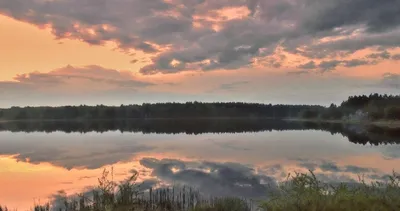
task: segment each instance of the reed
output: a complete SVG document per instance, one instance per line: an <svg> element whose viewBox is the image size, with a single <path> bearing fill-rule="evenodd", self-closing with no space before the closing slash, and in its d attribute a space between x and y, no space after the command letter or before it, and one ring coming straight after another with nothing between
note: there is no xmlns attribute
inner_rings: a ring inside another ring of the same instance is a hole
<svg viewBox="0 0 400 211"><path fill-rule="evenodd" d="M297 173L286 182L281 184L277 192L273 194L273 197L261 204L261 208L270 211L299 211L303 210L318 211L334 211L338 210L351 211L387 211L400 210L400 175L393 173L388 182L383 183L379 182L374 182L368 185L361 177L359 184L352 185L346 184L332 185L319 181L310 170L310 174L301 174Z"/></svg>
<svg viewBox="0 0 400 211"><path fill-rule="evenodd" d="M48 203L44 205L36 205L33 211L149 211L250 211L254 210L267 211L334 211L339 210L350 211L386 211L400 210L400 175L393 173L389 181L384 183L376 182L368 184L360 177L360 183L351 185L347 184L332 185L318 180L311 170L309 174L299 173L289 177L286 181L273 188L267 200L255 202L249 199L233 197L212 197L203 195L198 191L186 186L176 186L165 188L151 188L142 192L140 186L136 181L138 176L137 172L124 181L118 183L113 181L113 171L104 170L102 175L98 180L98 186L91 192L68 197L64 194L58 200L58 206ZM4 207L0 207L0 211L9 211Z"/></svg>
<svg viewBox="0 0 400 211"><path fill-rule="evenodd" d="M136 183L138 173L133 171L133 175L124 181L119 183L113 181L113 171L104 170L101 177L98 180L98 186L91 192L70 197L64 196L58 200L58 206L52 205L48 203L44 205L36 205L33 211L48 211L52 210L63 211L123 211L127 210L148 211L234 211L251 211L250 200L235 198L220 198L203 196L200 192L190 187L182 186L176 186L164 188L151 188L145 191L140 191L140 184Z"/></svg>

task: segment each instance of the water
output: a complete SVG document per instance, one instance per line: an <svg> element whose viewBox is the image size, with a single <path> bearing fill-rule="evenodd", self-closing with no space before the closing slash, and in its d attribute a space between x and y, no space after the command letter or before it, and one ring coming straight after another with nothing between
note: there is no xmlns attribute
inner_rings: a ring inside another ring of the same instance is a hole
<svg viewBox="0 0 400 211"><path fill-rule="evenodd" d="M393 170L400 173L400 143L399 130L388 131L377 128L366 128L359 126L325 125L290 123L280 121L242 120L184 120L177 121L158 120L160 121L80 122L56 122L4 123L0 125L0 203L19 210L29 209L36 202L48 202L61 190L69 194L87 191L95 185L104 168L113 169L115 181L126 179L134 169L140 173L138 182L143 182L143 188L176 185L190 185L203 193L219 196L239 196L251 198L264 198L268 191L268 185L285 180L290 172L305 172L311 168L320 179L329 182L357 182L360 175L367 181L384 180Z"/></svg>

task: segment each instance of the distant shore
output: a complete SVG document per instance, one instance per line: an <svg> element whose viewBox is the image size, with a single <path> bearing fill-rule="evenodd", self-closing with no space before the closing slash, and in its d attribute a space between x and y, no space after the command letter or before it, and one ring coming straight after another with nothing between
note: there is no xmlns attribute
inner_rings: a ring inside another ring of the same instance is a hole
<svg viewBox="0 0 400 211"><path fill-rule="evenodd" d="M301 122L326 123L341 124L349 124L368 125L372 125L380 127L395 128L400 128L400 120L390 120L368 121L344 120L331 120L315 119L293 118L269 118L247 117L197 117L195 118L127 118L105 119L86 119L82 118L74 119L36 119L14 120L0 119L0 123L15 122L72 122L76 121L80 122L85 121L104 121L113 120L117 121L126 120L138 121L138 120L142 121L151 120L272 120L270 121L276 120L280 121Z"/></svg>
<svg viewBox="0 0 400 211"><path fill-rule="evenodd" d="M68 122L79 121L77 122L88 121L137 121L158 120L281 120L279 121L285 120L281 118L261 117L184 117L174 118L150 117L148 118L85 118L63 119L0 119L0 123L15 122Z"/></svg>
<svg viewBox="0 0 400 211"><path fill-rule="evenodd" d="M400 121L398 120L387 120L371 121L367 121L343 120L333 120L313 119L308 119L294 118L290 118L288 119L284 119L285 121L300 122L307 122L324 123L328 123L347 124L353 124L368 125L372 125L381 127L394 128L400 128Z"/></svg>

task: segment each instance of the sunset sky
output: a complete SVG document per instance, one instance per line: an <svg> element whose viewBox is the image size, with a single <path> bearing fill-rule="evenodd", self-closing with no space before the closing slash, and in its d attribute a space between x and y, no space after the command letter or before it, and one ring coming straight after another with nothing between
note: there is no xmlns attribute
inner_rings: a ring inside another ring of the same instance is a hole
<svg viewBox="0 0 400 211"><path fill-rule="evenodd" d="M400 0L153 0L0 0L0 107L79 104L100 104L113 105L149 102L183 101L238 101L271 103L322 104L339 103L349 95L377 93L400 94Z"/></svg>

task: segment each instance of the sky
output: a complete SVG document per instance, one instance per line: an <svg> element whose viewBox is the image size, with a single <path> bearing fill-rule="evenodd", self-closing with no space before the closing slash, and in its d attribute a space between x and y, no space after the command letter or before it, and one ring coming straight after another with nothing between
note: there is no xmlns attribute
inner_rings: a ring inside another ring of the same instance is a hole
<svg viewBox="0 0 400 211"><path fill-rule="evenodd" d="M322 104L339 103L351 95L377 93L400 94L400 0L194 0L0 0L0 107L48 105L52 106L85 104L90 105L103 104L107 105L140 104L144 102L229 101L294 104Z"/></svg>

